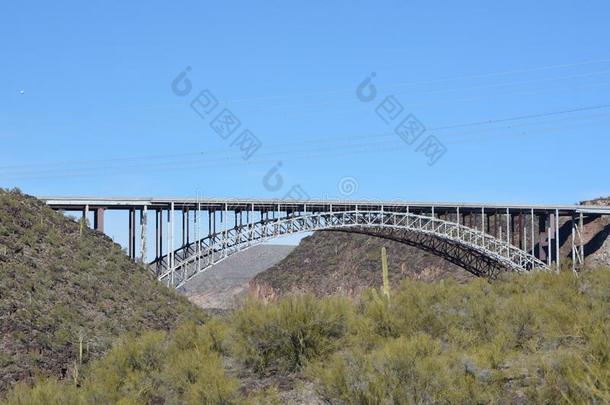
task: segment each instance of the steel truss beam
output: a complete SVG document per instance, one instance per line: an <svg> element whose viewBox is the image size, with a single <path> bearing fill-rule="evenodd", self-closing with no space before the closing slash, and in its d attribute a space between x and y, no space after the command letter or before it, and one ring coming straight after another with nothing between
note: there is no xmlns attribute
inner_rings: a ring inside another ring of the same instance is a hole
<svg viewBox="0 0 610 405"><path fill-rule="evenodd" d="M252 222L253 218L247 223L228 228L227 223L227 208L225 204L224 211L224 226L221 232L214 232L199 240L189 243L151 263L151 268L159 275L159 279L174 287L180 287L197 274L207 269L235 253L276 237L296 233L328 230L364 233L396 240L431 251L463 267L474 274L481 276L495 277L501 271L525 272L535 269L547 270L548 266L529 253L510 243L510 239L502 240L476 229L432 216L419 215L407 212L367 211L350 211L294 214L275 219L262 219L257 222Z"/></svg>

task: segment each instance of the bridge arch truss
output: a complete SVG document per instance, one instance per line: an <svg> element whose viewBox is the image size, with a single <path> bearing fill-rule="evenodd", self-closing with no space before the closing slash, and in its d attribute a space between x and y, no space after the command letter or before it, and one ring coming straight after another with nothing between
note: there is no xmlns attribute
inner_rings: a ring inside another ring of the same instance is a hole
<svg viewBox="0 0 610 405"><path fill-rule="evenodd" d="M323 231L338 231L362 233L399 241L432 251L478 275L493 277L502 269L510 271L523 272L535 269L548 269L546 264L527 252L509 243L479 230L453 222L434 217L409 213L377 211L354 211L308 213L276 219L263 220L234 227L211 234L197 241L187 244L152 263L160 280L171 286L180 287L193 277L237 252L281 236L304 232Z"/></svg>

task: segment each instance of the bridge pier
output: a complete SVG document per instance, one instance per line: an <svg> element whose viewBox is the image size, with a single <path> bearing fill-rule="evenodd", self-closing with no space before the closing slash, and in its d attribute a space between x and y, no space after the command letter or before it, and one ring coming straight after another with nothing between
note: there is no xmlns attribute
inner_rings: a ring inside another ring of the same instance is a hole
<svg viewBox="0 0 610 405"><path fill-rule="evenodd" d="M157 259L163 256L163 209L156 209L155 212L155 255Z"/></svg>
<svg viewBox="0 0 610 405"><path fill-rule="evenodd" d="M174 256L175 252L174 247L174 225L175 203L171 201L170 206L168 213L168 265L171 276L168 279L168 285L174 285Z"/></svg>
<svg viewBox="0 0 610 405"><path fill-rule="evenodd" d="M140 259L141 263L147 263L147 235L148 207L145 205L140 211L140 232L141 238L140 242L141 250L141 254Z"/></svg>
<svg viewBox="0 0 610 405"><path fill-rule="evenodd" d="M518 238L516 245L522 249L523 249L523 240L524 236L523 227L523 215L521 210L520 209L517 215L517 227L518 225L517 240Z"/></svg>
<svg viewBox="0 0 610 405"><path fill-rule="evenodd" d="M535 229L534 231L535 221L534 211L533 207L530 211L530 227L531 225L530 234L530 239L531 249L530 254L534 255L535 257Z"/></svg>
<svg viewBox="0 0 610 405"><path fill-rule="evenodd" d="M539 243L538 246L538 258L543 262L547 260L547 253L545 249L547 245L547 232L546 234L547 226L547 217L543 214L538 216Z"/></svg>
<svg viewBox="0 0 610 405"><path fill-rule="evenodd" d="M89 206L87 203L84 208L82 216L82 221L83 219L84 224L87 224L87 220L89 212Z"/></svg>
<svg viewBox="0 0 610 405"><path fill-rule="evenodd" d="M104 232L104 214L105 208L100 207L95 209L94 220L94 229L101 232Z"/></svg>
<svg viewBox="0 0 610 405"><path fill-rule="evenodd" d="M553 246L554 224L554 214L550 212L549 216L548 231L548 235L547 237L548 241L547 264L550 268L550 266L553 261L554 251Z"/></svg>
<svg viewBox="0 0 610 405"><path fill-rule="evenodd" d="M128 244L128 251L129 257L133 260L135 260L135 249L136 241L135 208L130 208L128 213L129 217L128 219L129 221Z"/></svg>
<svg viewBox="0 0 610 405"><path fill-rule="evenodd" d="M584 222L583 213L579 212L578 221L576 221L575 215L571 215L571 232L572 230L571 239L572 269L575 273L580 271L584 265L585 260L584 255L584 240L583 236L584 228Z"/></svg>
<svg viewBox="0 0 610 405"><path fill-rule="evenodd" d="M548 244L549 246L548 253L549 253L547 258L549 267L554 261L554 258L556 254L554 247L554 237L556 225L556 221L554 213L550 213L549 216Z"/></svg>
<svg viewBox="0 0 610 405"><path fill-rule="evenodd" d="M183 208L182 211L182 244L183 246L190 243L190 227L189 212L188 208Z"/></svg>
<svg viewBox="0 0 610 405"><path fill-rule="evenodd" d="M512 236L511 231L511 216L510 209L508 208L506 208L506 239L507 243L512 244L511 241Z"/></svg>
<svg viewBox="0 0 610 405"><path fill-rule="evenodd" d="M555 261L557 269L557 271L560 271L561 267L560 241L559 228L560 230L560 221L559 210L557 209L556 208L554 216L555 220L554 227L555 225L555 246L556 254Z"/></svg>

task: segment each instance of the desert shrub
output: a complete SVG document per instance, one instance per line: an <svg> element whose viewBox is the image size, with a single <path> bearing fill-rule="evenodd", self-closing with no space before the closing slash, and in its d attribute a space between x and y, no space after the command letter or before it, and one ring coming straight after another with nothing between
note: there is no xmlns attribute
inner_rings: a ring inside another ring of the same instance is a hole
<svg viewBox="0 0 610 405"><path fill-rule="evenodd" d="M373 291L362 295L357 312L365 319L353 322L370 326L369 331L359 330L355 343L334 354L330 361L311 365L308 371L312 377L318 376L320 393L331 402L360 403L511 402L523 397L535 402L552 403L607 403L610 392L610 321L610 270L600 269L596 271L586 271L575 277L571 272L505 276L501 281L491 283L480 279L463 286L450 281L431 284L408 281L392 294L390 302L381 301Z"/></svg>
<svg viewBox="0 0 610 405"><path fill-rule="evenodd" d="M321 381L320 393L328 400L349 403L376 404L394 403L399 404L434 403L473 403L489 401L493 398L494 391L482 389L482 385L492 378L491 371L479 368L470 360L460 360L444 353L441 349L441 342L422 333L408 338L403 337L389 340L385 345L369 353L354 351L335 355L330 363L311 368Z"/></svg>
<svg viewBox="0 0 610 405"><path fill-rule="evenodd" d="M187 322L170 332L148 332L124 335L106 356L89 364L75 385L66 380L62 385L55 380L41 381L33 387L18 385L7 398L9 404L46 403L281 403L277 388L261 389L240 397L237 379L227 375L222 364L231 356L230 364L239 368L245 365L260 375L291 373L290 379L304 378L315 382L318 393L328 402L361 404L414 403L610 403L610 268L583 272L577 277L570 273L538 273L505 277L492 283L480 279L462 286L454 282L426 283L409 281L392 292L389 300L374 291L367 291L357 300L337 297L319 299L309 296L288 297L271 304L251 299L229 316L208 320L203 326L198 322ZM30 306L18 314L26 323L37 316L36 306ZM58 306L56 317L68 317L63 306ZM68 336L50 335L64 345Z"/></svg>
<svg viewBox="0 0 610 405"><path fill-rule="evenodd" d="M259 301L251 300L247 301L242 309L236 312L231 320L233 332L233 354L257 372L262 373L273 371L288 372L299 370L307 362L329 353L339 347L348 331L348 327L352 312L348 299L334 297L318 300L310 295L283 298L277 304L265 304Z"/></svg>
<svg viewBox="0 0 610 405"><path fill-rule="evenodd" d="M237 396L237 382L225 374L220 354L214 350L214 342L213 333L206 327L189 322L182 325L169 335L163 332L148 332L137 338L129 338L121 340L106 357L92 366L84 386L90 402L114 403L125 397L133 397L148 404L162 399L166 401L171 399L193 403L231 403Z"/></svg>
<svg viewBox="0 0 610 405"><path fill-rule="evenodd" d="M40 404L53 405L76 404L84 404L84 401L76 387L63 384L52 378L47 380L41 380L32 387L24 383L18 383L8 395L4 403L7 405L27 405Z"/></svg>
<svg viewBox="0 0 610 405"><path fill-rule="evenodd" d="M141 404L160 403L225 404L236 403L239 398L237 381L225 374L221 354L215 350L214 336L218 331L188 321L171 333L160 331L147 332L140 335L127 335L118 340L111 350L102 359L91 362L84 376L77 386L66 381L62 385L53 379L42 381L31 387L22 384L16 388L7 399L8 404L26 404L43 403L56 404L104 403Z"/></svg>

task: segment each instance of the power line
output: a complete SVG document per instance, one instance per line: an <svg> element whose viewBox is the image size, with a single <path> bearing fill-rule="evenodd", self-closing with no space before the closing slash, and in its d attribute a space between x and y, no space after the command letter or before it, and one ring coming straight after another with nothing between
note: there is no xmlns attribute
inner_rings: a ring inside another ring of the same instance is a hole
<svg viewBox="0 0 610 405"><path fill-rule="evenodd" d="M442 130L459 128L475 126L498 123L507 122L526 119L530 119L551 116L563 114L602 109L610 108L610 103L601 105L586 107L544 113L525 115L511 117L507 118L490 120L484 121L479 121L467 123L433 128L430 128L431 131L438 131Z"/></svg>
<svg viewBox="0 0 610 405"><path fill-rule="evenodd" d="M601 64L610 62L610 58L594 60L573 63L548 65L530 68L526 68L503 71L479 74L456 76L438 79L413 82L405 82L389 83L383 86L385 88L391 88L413 86L427 84L441 83L458 80L468 80L507 75L528 73L536 71L540 71L597 64ZM236 103L259 101L266 101L274 99L282 99L296 97L303 97L320 95L339 94L355 91L353 87L349 88L311 92L291 95L269 96L255 97L227 100L225 102Z"/></svg>
<svg viewBox="0 0 610 405"><path fill-rule="evenodd" d="M184 160L184 157L191 156L205 157L205 161L216 166L232 160L242 160L239 155L232 154L220 156L209 151L207 153L201 152L182 154L154 155L152 160L158 160L168 158L181 158L176 162L172 161L164 162L149 162L146 156L122 158L113 158L104 160L76 161L76 165L102 163L102 166L82 167L61 167L61 163L40 166L34 165L12 166L2 177L38 175L43 171L48 174L65 172L84 173L102 170L114 170L158 168L199 164L202 159ZM304 141L300 141L275 145L271 148L267 147L263 153L258 153L257 157L269 157L277 161L277 155L283 153L290 154L291 159L302 150L282 150L281 148L303 145L307 146L316 145L318 149L303 150L302 152L307 153L319 151L328 153L336 150L347 151L354 148L378 146L384 143L394 143L401 145L393 132L372 135L353 136L340 140L328 140L328 138L319 138L320 145L310 138ZM517 116L499 119L459 124L428 129L430 132L495 124L521 120L548 117L571 113L610 108L610 104L535 114ZM570 119L576 121L580 119L607 115L594 115L582 117L570 117ZM353 140L365 140L374 139L373 143L354 143ZM525 122L522 126L541 124L534 122ZM487 128L483 132L496 130L504 128ZM118 162L118 166L108 165L107 162ZM131 165L121 165L125 162L135 162ZM379 140L383 137L393 137L388 140ZM134 163L139 161L147 161L143 164ZM63 164L71 165L70 161ZM32 170L19 170L24 168Z"/></svg>
<svg viewBox="0 0 610 405"><path fill-rule="evenodd" d="M499 83L457 88L444 89L440 90L432 90L409 92L409 96L420 96L444 94L460 91L486 89L536 83L549 82L574 79L586 77L591 77L601 75L610 75L610 70L601 71L575 75L563 76L551 78L544 78L538 79L504 83ZM353 100L337 99L339 100L328 100L306 104L259 105L246 109L250 111L284 110L334 106L340 104L351 105L358 101L354 98ZM405 94L405 91L401 92L387 92L390 94ZM501 94L500 92L496 92L494 95Z"/></svg>
<svg viewBox="0 0 610 405"><path fill-rule="evenodd" d="M393 144L390 144L354 145L358 148L347 150L341 149L339 152L327 153L331 151L323 150L318 150L316 154L309 151L304 151L291 155L289 159L282 160L308 160L324 158L334 158L347 156L366 155L377 152L405 153L405 151L416 153L411 149L405 149L406 145L397 139ZM176 166L161 165L156 165L145 168L153 172L161 170L165 172L216 168L221 167L225 168L232 167L257 166L265 164L272 165L277 164L278 158L270 158L268 159L259 159L246 163L238 159L221 164L207 161L199 163L180 164ZM35 176L19 176L7 178L9 180L37 180L67 178L82 177L101 177L119 174L126 176L137 171L124 172L125 168L118 167L114 167L109 170L90 170L87 172L71 172L54 175L47 174ZM460 144L472 142L480 142L476 139L446 142L448 144ZM545 128L536 132L538 134L546 132L555 131L558 126ZM525 134L521 133L512 135L522 136ZM562 126L558 128L563 128L566 126Z"/></svg>

